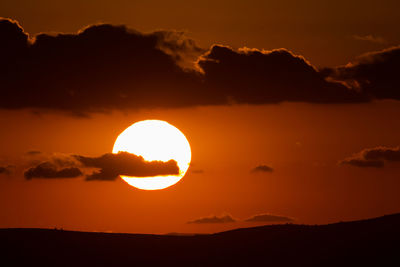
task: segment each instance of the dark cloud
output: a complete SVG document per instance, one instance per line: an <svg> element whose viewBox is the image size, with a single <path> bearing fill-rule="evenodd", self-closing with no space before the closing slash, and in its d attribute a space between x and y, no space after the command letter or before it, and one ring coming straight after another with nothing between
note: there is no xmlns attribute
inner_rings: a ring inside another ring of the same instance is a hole
<svg viewBox="0 0 400 267"><path fill-rule="evenodd" d="M164 52L172 56L175 60L182 68L187 69L191 69L195 68L195 63L198 57L206 51L206 49L201 48L197 45L193 39L187 38L185 32L173 31L157 31L152 34L156 36L161 40L158 47Z"/></svg>
<svg viewBox="0 0 400 267"><path fill-rule="evenodd" d="M341 103L366 101L366 99L354 90L350 90L342 84L328 81L307 61L303 57L295 55L285 49L278 49L270 51L265 51L244 48L237 51L225 46L216 45L200 59L198 63L204 72L205 80L208 87L215 91L219 91L221 98L227 97L234 103L262 104L269 103L276 103L284 101L295 101L319 103ZM221 99L218 101L222 102L225 100Z"/></svg>
<svg viewBox="0 0 400 267"><path fill-rule="evenodd" d="M2 19L0 16L0 34L1 38L0 45L0 54L1 62L0 67L2 71L10 71L6 73L15 71L15 69L9 69L10 65L8 64L17 63L21 59L27 55L28 43L28 36L23 30L18 23L19 22L9 19ZM16 67L13 64L12 67Z"/></svg>
<svg viewBox="0 0 400 267"><path fill-rule="evenodd" d="M273 172L273 168L266 165L260 165L256 167L251 170L251 172L255 173L260 172Z"/></svg>
<svg viewBox="0 0 400 267"><path fill-rule="evenodd" d="M400 76L399 72L400 68L400 45L379 51L365 54L359 57L353 62L341 67L325 70L329 76L333 79L342 81L351 87L364 93L372 98L383 99L393 99L400 100Z"/></svg>
<svg viewBox="0 0 400 267"><path fill-rule="evenodd" d="M140 177L167 175L175 175L179 174L179 168L176 161L172 160L166 162L158 161L145 161L143 157L125 152L120 152L117 154L110 154L112 153L105 154L99 157L86 157L77 155L73 157L80 162L84 167L91 168L99 168L100 170L94 172L86 177L86 180L100 180L111 181L116 179L121 175Z"/></svg>
<svg viewBox="0 0 400 267"><path fill-rule="evenodd" d="M38 165L27 170L24 174L25 178L29 180L35 178L44 178L48 179L63 178L75 178L80 176L83 175L83 174L79 168L73 167L63 168L59 168L54 164L50 162L43 162Z"/></svg>
<svg viewBox="0 0 400 267"><path fill-rule="evenodd" d="M89 26L76 34L59 34L55 35L41 34L30 41L27 35L18 24L4 18L0 23L1 48L0 57L7 57L7 61L1 65L7 70L0 73L0 90L2 97L0 101L0 108L16 109L23 108L65 110L75 112L103 111L113 109L132 109L146 107L172 107L199 104L206 104L202 93L199 88L200 82L195 71L185 71L177 65L177 55L196 48L192 42L183 39L182 34L174 38L174 32L159 32L144 34L128 29L124 26L115 26L106 24Z"/></svg>
<svg viewBox="0 0 400 267"><path fill-rule="evenodd" d="M224 215L220 216L214 216L204 217L194 220L188 222L188 224L205 224L224 223L229 223L236 222L236 220L229 215Z"/></svg>
<svg viewBox="0 0 400 267"><path fill-rule="evenodd" d="M258 214L260 215L255 215L245 220L245 221L250 222L292 222L293 220L293 219L288 217L282 216L273 215L269 214Z"/></svg>
<svg viewBox="0 0 400 267"><path fill-rule="evenodd" d="M344 164L349 165L360 167L370 167L381 168L385 166L385 162L400 162L400 147L391 148L387 147L377 147L375 148L365 149L358 153L350 157L340 161L340 164Z"/></svg>
<svg viewBox="0 0 400 267"><path fill-rule="evenodd" d="M182 33L173 31L159 31L147 34L131 30L122 25L118 26L103 24L90 26L75 34L41 34L30 38L16 22L8 19L0 19L0 56L2 60L0 75L0 108L7 109L62 110L75 114L85 115L89 112L160 107L180 107L202 105L215 105L236 103L249 104L259 104L276 103L284 101L296 101L318 103L348 103L368 101L368 97L345 86L343 81L334 75L332 70L326 70L322 73L302 57L283 49L268 51L244 48L236 51L232 48L216 45L198 58L196 68L187 68L205 50L199 47Z"/></svg>

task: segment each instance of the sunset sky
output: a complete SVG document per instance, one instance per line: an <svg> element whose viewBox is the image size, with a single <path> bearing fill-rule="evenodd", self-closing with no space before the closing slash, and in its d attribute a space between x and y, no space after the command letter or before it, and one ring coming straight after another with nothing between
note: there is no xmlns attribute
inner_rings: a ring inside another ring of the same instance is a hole
<svg viewBox="0 0 400 267"><path fill-rule="evenodd" d="M400 45L399 1L235 1L46 1L4 1L0 2L0 194L0 228L18 227L61 228L73 230L142 233L205 233L272 223L320 224L379 216L400 211ZM191 146L192 160L189 170L180 182L166 189L151 191L135 189L120 179L111 165L96 167L91 163L112 152L117 136L133 123L149 119L164 120L178 128L187 138ZM87 171L91 168L106 172L111 168L116 176L88 179ZM38 175L44 169L48 176Z"/></svg>

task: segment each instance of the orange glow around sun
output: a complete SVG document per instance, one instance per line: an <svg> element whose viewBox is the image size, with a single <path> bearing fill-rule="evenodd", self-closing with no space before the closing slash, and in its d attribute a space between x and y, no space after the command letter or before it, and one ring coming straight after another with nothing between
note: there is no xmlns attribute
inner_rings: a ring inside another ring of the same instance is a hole
<svg viewBox="0 0 400 267"><path fill-rule="evenodd" d="M147 161L153 161L157 160L166 162L172 159L176 161L180 171L178 175L159 176L149 177L141 177L121 176L122 179L130 185L137 188L147 190L154 190L163 189L175 184L185 175L189 167L191 160L191 149L188 141L181 131L167 122L159 120L146 120L135 123L126 129L119 135L114 144L112 153L126 152L141 156Z"/></svg>

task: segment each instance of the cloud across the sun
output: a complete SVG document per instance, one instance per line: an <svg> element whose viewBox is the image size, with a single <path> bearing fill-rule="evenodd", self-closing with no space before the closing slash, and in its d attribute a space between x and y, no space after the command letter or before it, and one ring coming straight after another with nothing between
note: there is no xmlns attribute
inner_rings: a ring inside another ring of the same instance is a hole
<svg viewBox="0 0 400 267"><path fill-rule="evenodd" d="M237 50L227 46L213 45L209 50L198 47L193 40L187 38L179 31L158 31L146 34L130 29L123 25L100 24L88 26L77 33L41 34L30 37L17 22L9 19L0 19L0 56L2 60L0 67L0 109L16 109L59 110L78 114L100 111L163 107L185 107L203 105L258 104L278 103L286 101L316 103L356 103L369 101L375 99L400 99L399 87L400 78L397 72L400 62L400 47L395 47L361 56L350 64L335 68L318 69L302 56L285 49L266 50L243 48Z"/></svg>
<svg viewBox="0 0 400 267"><path fill-rule="evenodd" d="M117 154L107 153L98 157L90 157L78 155L52 155L43 160L31 167L27 169L24 173L25 178L29 180L36 178L54 179L67 178L75 178L85 176L86 181L114 181L121 175L140 177L150 177L164 175L175 175L179 174L179 168L176 161L172 160L166 162L158 161L145 161L143 157L125 152L121 152Z"/></svg>
<svg viewBox="0 0 400 267"><path fill-rule="evenodd" d="M121 175L127 176L144 177L150 177L164 175L179 175L179 168L175 160L170 160L166 162L160 161L145 161L144 157L125 152L120 152L117 154L108 153L98 157L73 156L85 167L101 169L90 174L86 176L86 180L115 180Z"/></svg>

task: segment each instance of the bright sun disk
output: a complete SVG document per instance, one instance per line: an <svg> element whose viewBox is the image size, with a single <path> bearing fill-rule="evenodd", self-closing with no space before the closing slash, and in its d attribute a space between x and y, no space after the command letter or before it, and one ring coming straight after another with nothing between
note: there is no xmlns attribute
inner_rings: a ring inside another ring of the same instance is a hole
<svg viewBox="0 0 400 267"><path fill-rule="evenodd" d="M130 185L140 189L151 190L164 189L178 182L186 173L189 167L191 160L191 149L188 141L181 131L167 122L159 120L145 120L133 124L122 132L115 141L112 153L125 152L141 156L147 161L153 161L157 160L166 162L172 159L176 161L180 170L178 175L174 175L147 177L141 177L121 176L122 179Z"/></svg>

